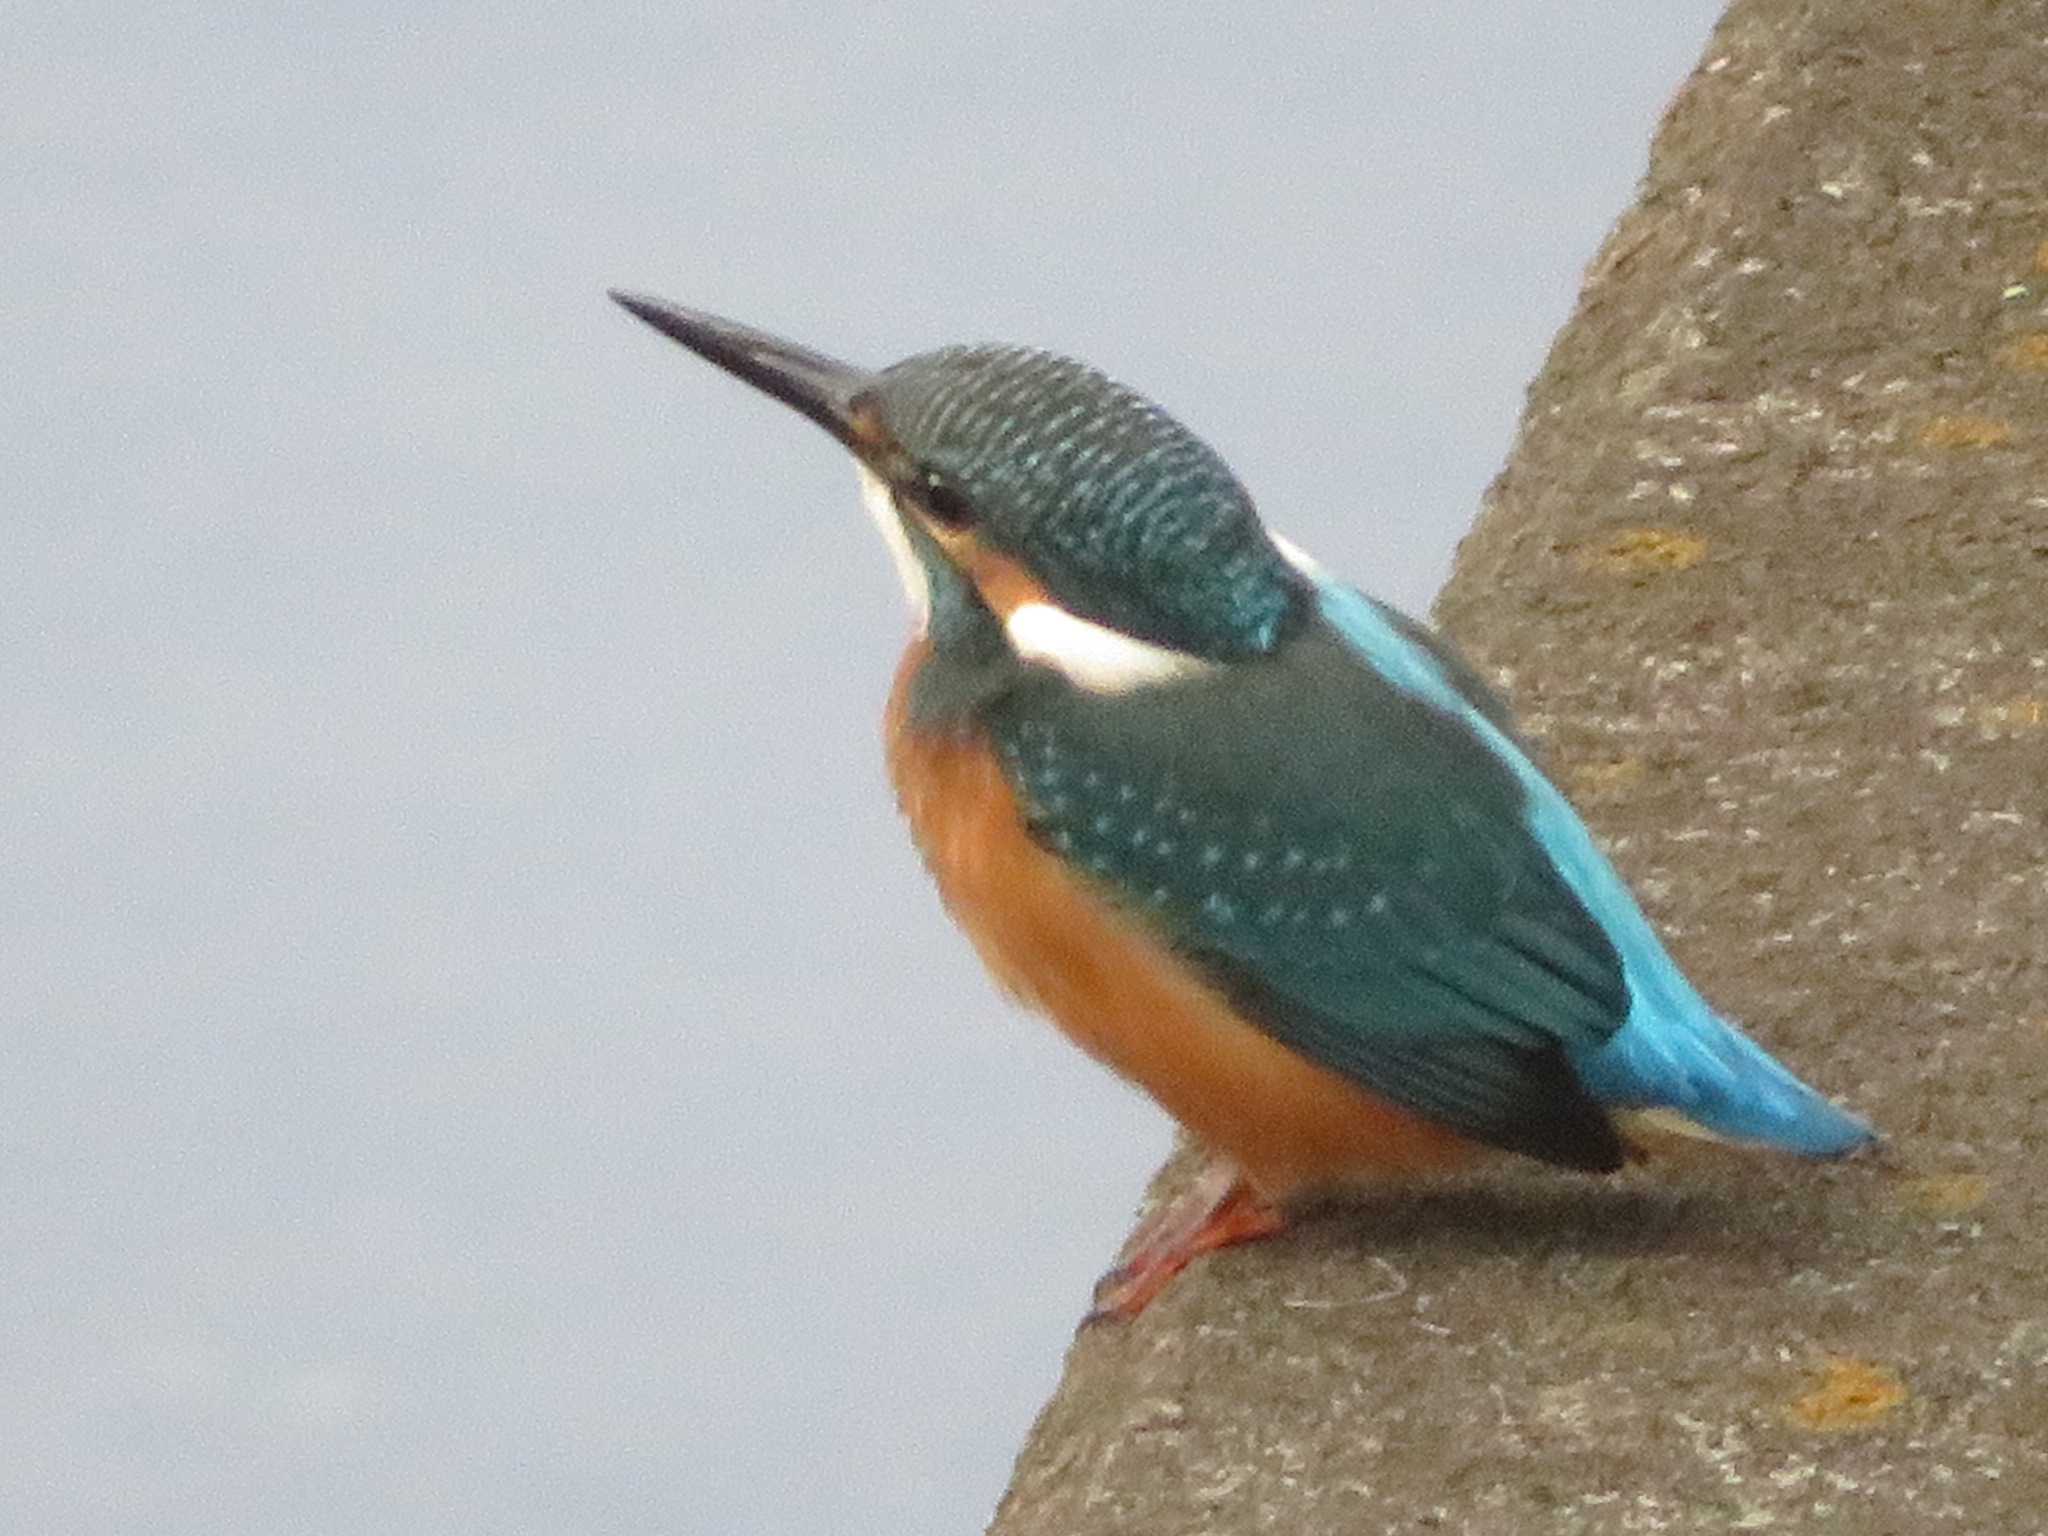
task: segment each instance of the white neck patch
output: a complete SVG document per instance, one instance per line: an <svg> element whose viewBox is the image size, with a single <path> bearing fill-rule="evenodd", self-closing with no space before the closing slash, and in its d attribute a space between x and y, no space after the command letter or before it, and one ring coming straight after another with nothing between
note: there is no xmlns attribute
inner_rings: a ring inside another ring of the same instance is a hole
<svg viewBox="0 0 2048 1536"><path fill-rule="evenodd" d="M1322 581L1327 579L1325 568L1302 548L1286 538L1269 530L1268 535L1271 541L1285 559L1299 572L1314 581Z"/></svg>
<svg viewBox="0 0 2048 1536"><path fill-rule="evenodd" d="M907 598L915 616L919 633L923 632L928 622L930 606L929 578L911 545L889 485L865 465L855 461L863 502L889 549Z"/></svg>
<svg viewBox="0 0 2048 1536"><path fill-rule="evenodd" d="M1137 638L1077 616L1047 602L1027 602L1015 608L1004 624L1012 648L1022 658L1051 665L1077 686L1095 693L1118 694L1198 676L1215 669L1215 665L1198 657Z"/></svg>

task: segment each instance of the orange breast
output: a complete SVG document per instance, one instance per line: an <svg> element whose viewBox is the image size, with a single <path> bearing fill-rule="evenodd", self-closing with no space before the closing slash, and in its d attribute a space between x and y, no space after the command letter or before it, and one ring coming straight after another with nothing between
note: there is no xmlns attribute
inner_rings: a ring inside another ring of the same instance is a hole
<svg viewBox="0 0 2048 1536"><path fill-rule="evenodd" d="M1416 1172L1461 1163L1479 1150L1470 1142L1379 1098L1286 1048L1243 1018L1143 927L1029 838L1015 798L988 743L975 737L915 733L906 726L905 693L927 650L918 640L900 666L886 724L889 772L916 840L950 910L1001 984L1048 1015L1083 1049L1143 1087L1202 1142L1233 1157L1261 1190L1276 1197L1382 1173Z"/></svg>

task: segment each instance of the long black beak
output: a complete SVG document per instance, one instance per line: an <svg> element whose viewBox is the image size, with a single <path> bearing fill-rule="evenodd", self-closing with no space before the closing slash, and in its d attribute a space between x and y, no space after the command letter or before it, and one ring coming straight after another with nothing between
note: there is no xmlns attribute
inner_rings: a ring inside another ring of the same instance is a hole
<svg viewBox="0 0 2048 1536"><path fill-rule="evenodd" d="M736 322L641 295L611 289L609 296L626 310L685 347L809 417L850 448L860 451L864 442L854 416L854 401L873 384L874 373Z"/></svg>

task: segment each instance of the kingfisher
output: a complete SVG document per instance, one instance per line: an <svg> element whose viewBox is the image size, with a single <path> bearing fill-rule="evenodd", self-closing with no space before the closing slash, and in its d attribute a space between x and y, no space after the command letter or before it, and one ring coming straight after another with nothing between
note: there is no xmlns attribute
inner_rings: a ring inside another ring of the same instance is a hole
<svg viewBox="0 0 2048 1536"><path fill-rule="evenodd" d="M853 454L864 502L891 550L916 618L884 715L886 765L904 816L946 906L1001 985L1167 1109L1208 1154L1186 1189L1146 1221L1096 1292L1094 1317L1133 1318L1197 1255L1280 1231L1302 1200L1509 1152L1588 1172L1616 1171L1664 1130L1826 1159L1873 1144L1870 1125L1824 1098L1714 1010L1680 971L1620 876L1517 733L1503 699L1433 630L1345 583L1263 525L1249 493L1214 450L1156 404L1083 363L1025 346L954 344L870 371L732 320L617 291L615 302L671 339L811 419Z"/></svg>

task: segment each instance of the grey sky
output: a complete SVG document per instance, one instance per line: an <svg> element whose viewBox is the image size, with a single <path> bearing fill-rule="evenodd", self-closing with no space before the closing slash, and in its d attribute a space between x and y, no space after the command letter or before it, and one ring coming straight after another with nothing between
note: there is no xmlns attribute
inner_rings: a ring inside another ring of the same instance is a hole
<svg viewBox="0 0 2048 1536"><path fill-rule="evenodd" d="M1718 7L1700 0L1227 6L61 6L12 15L0 76L0 335L0 847L0 1217L0 1529L78 1532L957 1531L977 1529L1168 1135L1155 1112L997 998L929 895L883 787L874 723L905 627L895 583L831 442L618 314L604 286L649 288L874 363L944 341L1000 337L1076 352L1155 395L1224 449L1277 525L1377 593L1423 608L1508 441L1522 389Z"/></svg>

